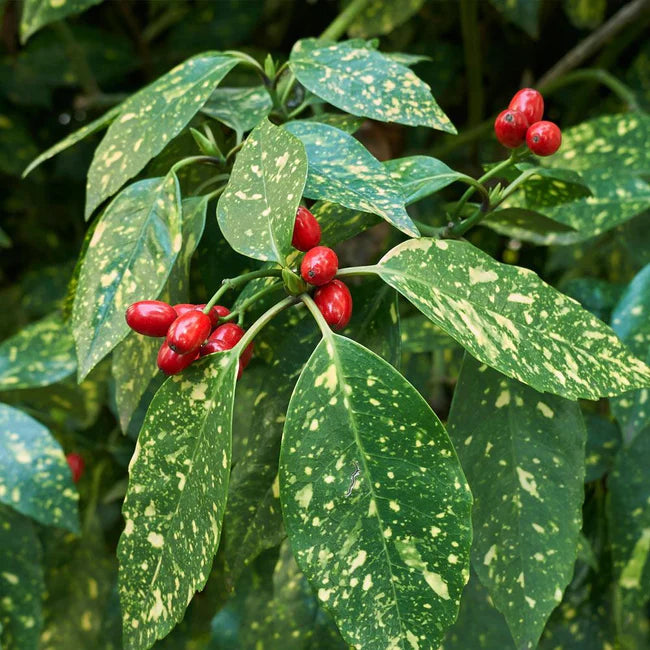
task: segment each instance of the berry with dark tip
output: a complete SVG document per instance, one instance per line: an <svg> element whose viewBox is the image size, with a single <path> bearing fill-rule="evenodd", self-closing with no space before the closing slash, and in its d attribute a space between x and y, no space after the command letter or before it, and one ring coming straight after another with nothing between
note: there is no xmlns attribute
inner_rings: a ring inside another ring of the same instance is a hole
<svg viewBox="0 0 650 650"><path fill-rule="evenodd" d="M496 136L499 142L506 147L511 148L517 148L525 142L528 126L528 122L524 114L518 111L511 109L506 109L499 114L495 121L494 128Z"/></svg>
<svg viewBox="0 0 650 650"><path fill-rule="evenodd" d="M525 88L520 90L514 95L509 104L508 108L519 111L525 115L529 126L542 119L544 108L544 101L542 96L538 91L531 88Z"/></svg>
<svg viewBox="0 0 650 650"><path fill-rule="evenodd" d="M348 323L352 313L352 298L349 289L342 281L335 279L315 291L314 296L314 300L320 311L328 324L335 329L343 329Z"/></svg>
<svg viewBox="0 0 650 650"><path fill-rule="evenodd" d="M528 130L526 136L526 143L530 150L535 154L541 156L548 156L554 154L560 147L562 139L560 128L552 122L548 121L539 121L532 125Z"/></svg>
<svg viewBox="0 0 650 650"><path fill-rule="evenodd" d="M220 319L230 314L230 310L224 306L218 305L214 305L208 314L211 320L213 328L217 327ZM196 305L196 309L203 311L202 310L206 307L206 303Z"/></svg>
<svg viewBox="0 0 650 650"><path fill-rule="evenodd" d="M301 275L304 281L311 285L320 286L326 284L333 279L338 270L338 259L336 253L330 248L322 246L318 246L306 252L301 265Z"/></svg>
<svg viewBox="0 0 650 650"><path fill-rule="evenodd" d="M167 375L174 375L179 373L190 365L199 355L196 351L183 355L177 353L170 348L165 340L159 350L157 358L157 364L160 370Z"/></svg>
<svg viewBox="0 0 650 650"><path fill-rule="evenodd" d="M319 244L321 237L321 229L319 224L315 217L307 208L300 206L297 211L294 227L292 241L292 245L299 250L305 252L313 248Z"/></svg>
<svg viewBox="0 0 650 650"><path fill-rule="evenodd" d="M173 307L166 303L161 301L151 300L135 302L126 310L126 321L130 328L141 334L152 337L161 337L166 335L169 328L176 318L177 314Z"/></svg>
<svg viewBox="0 0 650 650"><path fill-rule="evenodd" d="M172 350L178 354L185 355L198 350L201 345L208 337L212 329L212 322L209 316L198 310L190 310L180 316L173 322L168 331L166 339L167 343Z"/></svg>

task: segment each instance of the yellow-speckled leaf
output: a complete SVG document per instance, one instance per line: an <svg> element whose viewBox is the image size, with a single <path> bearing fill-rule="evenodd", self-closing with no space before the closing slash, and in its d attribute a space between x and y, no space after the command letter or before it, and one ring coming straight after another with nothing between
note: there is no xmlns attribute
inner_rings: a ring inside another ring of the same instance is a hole
<svg viewBox="0 0 650 650"><path fill-rule="evenodd" d="M22 12L20 26L20 32L21 42L25 43L30 36L41 28L53 22L58 21L70 15L80 13L92 6L100 3L103 0L24 0L22 8Z"/></svg>
<svg viewBox="0 0 650 650"><path fill-rule="evenodd" d="M0 343L0 391L12 390L45 386L55 383L74 373L76 366L76 358L73 339L69 329L58 314L52 314L37 322L29 325L10 338Z"/></svg>
<svg viewBox="0 0 650 650"><path fill-rule="evenodd" d="M72 476L63 452L59 444L42 424L21 411L5 404L0 404L0 502L5 504L45 525L62 527L74 532L79 532L78 509L79 496L72 482Z"/></svg>
<svg viewBox="0 0 650 650"><path fill-rule="evenodd" d="M0 505L0 584L0 644L7 650L36 650L40 648L39 637L43 619L41 601L45 587L41 563L42 551L39 540L32 522L18 513Z"/></svg>
<svg viewBox="0 0 650 650"><path fill-rule="evenodd" d="M219 201L217 211L218 220L223 234L234 250L255 259L275 261L282 264L293 249L291 243L296 213L303 191L307 174L307 158L300 140L281 128L264 119L250 134L237 158L227 187Z"/></svg>
<svg viewBox="0 0 650 650"><path fill-rule="evenodd" d="M437 650L445 630L457 616L461 592L468 578L471 495L456 456L442 424L414 388L390 365L355 342L330 333L317 347L299 378L289 406L280 455L280 493L285 523L295 558L316 592L323 607L332 613L344 638L356 647Z"/></svg>
<svg viewBox="0 0 650 650"><path fill-rule="evenodd" d="M182 130L208 99L215 87L237 63L237 59L217 52L206 52L189 59L131 97L121 104L119 115L111 125L95 153L87 178L86 219L107 198L114 194L125 182L141 171L148 161L162 151L167 144Z"/></svg>
<svg viewBox="0 0 650 650"><path fill-rule="evenodd" d="M582 513L586 430L578 404L553 395L544 395L513 379L509 379L466 355L449 416L449 433L458 452L475 500L472 516L474 535L472 547L472 566L489 592L496 607L504 614L517 648L535 648L549 615L562 599L562 594L572 577Z"/></svg>
<svg viewBox="0 0 650 650"><path fill-rule="evenodd" d="M112 372L115 379L115 398L122 430L126 432L131 419L148 387L158 371L157 364L157 356L162 340L143 336L132 331L116 348L112 358ZM189 269L192 256L201 238L205 223L207 200L201 196L182 200L183 223L182 227L183 243L166 285L158 299L174 304L186 302L189 297Z"/></svg>
<svg viewBox="0 0 650 650"><path fill-rule="evenodd" d="M298 80L313 93L345 112L386 122L394 122L414 126L425 126L456 134L456 129L435 101L427 84L420 79L408 68L358 41L350 41L333 44L315 39L303 39L296 43L290 55L290 65Z"/></svg>
<svg viewBox="0 0 650 650"><path fill-rule="evenodd" d="M257 126L270 112L272 108L272 101L268 92L263 86L248 88L219 88L213 92L209 99L200 111L206 115L220 121L241 135Z"/></svg>
<svg viewBox="0 0 650 650"><path fill-rule="evenodd" d="M425 0L401 0L397 2L387 2L383 0L371 0L354 20L348 29L348 33L352 36L365 38L389 33L396 27L405 22L423 6Z"/></svg>
<svg viewBox="0 0 650 650"><path fill-rule="evenodd" d="M310 168L304 195L313 199L325 199L349 208L376 214L410 236L417 237L419 232L405 209L405 198L399 185L393 180L385 167L354 137L334 127L313 122L302 121L287 124L285 128L300 138L306 150Z"/></svg>
<svg viewBox="0 0 650 650"><path fill-rule="evenodd" d="M129 330L125 320L126 308L135 301L157 298L167 280L182 244L180 191L176 176L171 172L167 177L139 181L124 189L109 205L101 217L90 241L80 272L71 321L78 357L78 375L80 380L127 335Z"/></svg>
<svg viewBox="0 0 650 650"><path fill-rule="evenodd" d="M234 392L239 350L211 356L166 381L156 394L148 410L129 469L129 485L123 508L125 527L118 546L120 596L125 650L144 650L151 647L156 640L165 637L182 617L192 596L205 585L219 541L228 488L231 460L231 435Z"/></svg>
<svg viewBox="0 0 650 650"><path fill-rule="evenodd" d="M595 399L601 396L617 395L631 389L650 385L650 368L631 354L610 328L581 307L578 303L545 283L531 270L500 263L467 242L423 238L405 242L388 252L375 267L369 267L468 350L474 357L507 375L523 382L542 392L551 392L569 398Z"/></svg>

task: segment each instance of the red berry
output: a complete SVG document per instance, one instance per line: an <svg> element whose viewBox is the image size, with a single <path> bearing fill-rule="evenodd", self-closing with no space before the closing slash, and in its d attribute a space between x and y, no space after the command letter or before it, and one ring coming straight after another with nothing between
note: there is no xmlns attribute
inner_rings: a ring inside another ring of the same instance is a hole
<svg viewBox="0 0 650 650"><path fill-rule="evenodd" d="M161 337L166 335L167 331L177 316L176 311L167 303L160 301L150 300L152 301L140 301L133 304L126 310L126 321L130 328L139 333L147 336L156 337Z"/></svg>
<svg viewBox="0 0 650 650"><path fill-rule="evenodd" d="M518 111L511 109L506 109L499 114L495 121L494 128L496 136L500 143L509 148L516 148L524 143L528 126L528 122L524 114Z"/></svg>
<svg viewBox="0 0 650 650"><path fill-rule="evenodd" d="M320 311L329 325L337 329L343 329L348 323L352 313L352 298L348 288L341 280L335 279L324 286L317 289L314 295L314 300Z"/></svg>
<svg viewBox="0 0 650 650"><path fill-rule="evenodd" d="M199 351L199 354L201 357L218 352L225 351L231 349L224 341L220 340L209 340L204 344L202 345Z"/></svg>
<svg viewBox="0 0 650 650"><path fill-rule="evenodd" d="M297 211L293 233L292 244L296 249L305 252L318 245L321 238L321 229L319 224L315 217L307 208L300 206Z"/></svg>
<svg viewBox="0 0 650 650"><path fill-rule="evenodd" d="M212 339L206 342L200 349L199 353L201 357L218 352L229 350L233 347L226 341L219 339L214 340ZM254 344L252 341L246 348L240 357L238 368L237 380L241 377L243 371L249 363L253 353Z"/></svg>
<svg viewBox="0 0 650 650"><path fill-rule="evenodd" d="M179 373L191 364L199 356L196 351L183 355L177 353L172 350L165 341L160 348L157 359L157 365L166 375L174 375Z"/></svg>
<svg viewBox="0 0 650 650"><path fill-rule="evenodd" d="M508 108L519 111L525 115L529 126L542 119L544 108L544 101L542 95L537 91L531 88L524 88L517 92L510 101Z"/></svg>
<svg viewBox="0 0 650 650"><path fill-rule="evenodd" d="M222 341L227 347L223 349L231 349L236 345L243 336L245 332L241 327L234 323L229 322L221 325L216 328L209 337L209 341Z"/></svg>
<svg viewBox="0 0 650 650"><path fill-rule="evenodd" d="M184 355L196 351L206 339L209 335L212 328L212 323L210 317L199 310L187 311L173 322L168 331L166 339L169 346L174 352Z"/></svg>
<svg viewBox="0 0 650 650"><path fill-rule="evenodd" d="M254 351L254 342L251 342L243 351L240 357L240 361L242 368L242 370L246 368L249 364L252 358Z"/></svg>
<svg viewBox="0 0 650 650"><path fill-rule="evenodd" d="M222 318L230 314L230 310L224 306L218 305L213 306L208 314L211 320L213 328L217 327L220 318ZM196 309L203 311L202 310L206 307L206 303L196 305Z"/></svg>
<svg viewBox="0 0 650 650"><path fill-rule="evenodd" d="M197 305L189 303L180 303L182 304L177 304L173 306L177 316L181 316L189 311L193 311L197 310Z"/></svg>
<svg viewBox="0 0 650 650"><path fill-rule="evenodd" d="M304 281L310 284L317 286L324 285L334 278L338 270L338 259L336 253L330 248L322 246L318 246L306 252L301 265L301 275Z"/></svg>
<svg viewBox="0 0 650 650"><path fill-rule="evenodd" d="M530 150L537 155L542 156L546 156L554 154L560 147L562 138L560 128L552 122L548 121L539 121L532 125L528 130L526 136L526 143Z"/></svg>
<svg viewBox="0 0 650 650"><path fill-rule="evenodd" d="M72 474L72 478L73 482L77 483L80 479L84 472L85 463L82 457L78 454L74 453L71 453L66 456L66 458Z"/></svg>

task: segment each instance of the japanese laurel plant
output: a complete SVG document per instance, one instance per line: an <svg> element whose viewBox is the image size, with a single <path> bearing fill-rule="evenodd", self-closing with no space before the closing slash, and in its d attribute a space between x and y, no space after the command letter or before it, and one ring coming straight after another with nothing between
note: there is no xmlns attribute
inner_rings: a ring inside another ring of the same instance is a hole
<svg viewBox="0 0 650 650"><path fill-rule="evenodd" d="M578 555L590 558L589 542L581 533L585 470L602 477L585 456L586 428L578 401L609 398L624 435L608 484L616 607L642 604L647 593L650 513L641 487L650 455L646 410L650 273L642 271L614 310L613 329L530 270L501 262L463 238L477 224L519 241L560 247L594 238L645 209L648 117L638 112L605 116L564 130L558 154L538 158L522 145L474 179L425 154L380 162L353 135L365 119L456 133L424 82L408 68L418 57L379 51L374 41L336 41L343 30L336 24L321 37L297 40L288 61L258 60L237 51L208 52L192 57L36 158L27 172L92 133L107 128L88 171L85 215L90 225L71 288L66 325L56 316L31 326L5 344L18 352L2 386L25 387L34 373L49 372L46 384L75 371L81 383L99 366L113 374L115 406L122 428L141 427L130 463L119 546L119 597L125 649L144 650L171 632L212 573L223 592L246 593L251 567L275 548L271 573L281 586L258 607L260 617L288 626L287 602L309 603L310 634L325 647L431 649L440 647L462 604L469 618L492 605L504 615L511 637L492 647L535 648L551 613L563 600ZM161 342L129 331L124 314L131 303L154 299L173 305L187 301L191 259L202 244L211 256L242 260L214 286L205 312L221 301L247 333L231 348L199 358L163 383L155 363ZM3 404L1 501L24 515L77 532L76 494L60 450L35 419ZM393 245L374 263L339 268L336 277L353 288L353 320L339 332L330 328L299 271L303 254L291 245L295 219L299 206L307 204L321 228L321 246L335 247L383 221L393 229ZM466 350L446 427L400 370L400 345L414 349ZM3 617L11 648L31 648L29 575L23 575L30 532L16 513L0 531L15 570L4 572L10 600L22 613ZM17 467L38 457L48 477L27 500L16 493ZM463 191L424 221L416 221L406 208L450 186ZM251 71L250 87L228 87L228 74L239 65ZM256 360L238 384L239 356L252 341ZM191 133L196 155L175 158L174 141ZM246 632L251 647L266 647L253 626ZM28 354L47 342L49 358L36 360ZM75 342L76 364L51 345L66 349ZM463 647L461 628L445 647ZM201 240L207 223L221 234ZM242 420L233 438L233 414Z"/></svg>

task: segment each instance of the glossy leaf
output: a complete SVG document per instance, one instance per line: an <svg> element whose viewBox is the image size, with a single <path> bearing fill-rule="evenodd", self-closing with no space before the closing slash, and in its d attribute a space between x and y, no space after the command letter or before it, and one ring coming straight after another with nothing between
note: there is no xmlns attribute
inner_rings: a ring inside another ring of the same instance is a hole
<svg viewBox="0 0 650 650"><path fill-rule="evenodd" d="M74 373L76 366L76 358L73 339L69 329L58 314L53 314L22 329L16 335L0 343L0 391L46 386L57 382Z"/></svg>
<svg viewBox="0 0 650 650"><path fill-rule="evenodd" d="M157 365L157 356L161 343L161 339L145 337L132 331L115 350L112 360L112 373L115 379L115 398L122 430L126 432L133 415L158 370ZM189 297L189 275L191 258L199 243L205 224L207 201L203 198L196 197L183 200L182 205L183 224L182 229L182 247L171 271L166 286L158 299L174 304L186 302Z"/></svg>
<svg viewBox="0 0 650 650"><path fill-rule="evenodd" d="M0 642L5 650L40 650L39 637L43 620L41 600L45 588L41 563L42 551L33 523L18 513L0 505L0 579Z"/></svg>
<svg viewBox="0 0 650 650"><path fill-rule="evenodd" d="M608 482L609 494L608 513L615 578L622 593L622 606L641 606L647 603L650 593L650 486L647 473L650 462L650 428L647 428L627 445L620 450Z"/></svg>
<svg viewBox="0 0 650 650"><path fill-rule="evenodd" d="M633 279L612 313L612 327L617 334L630 348L637 355L646 362L650 361L650 265L646 265ZM646 387L612 400L612 409L622 429L624 443L628 444L648 425L649 415L647 404L650 393L650 388Z"/></svg>
<svg viewBox="0 0 650 650"><path fill-rule="evenodd" d="M126 188L111 202L102 216L94 232L81 267L71 320L79 364L78 373L80 380L129 333L124 315L128 306L134 302L158 296L168 277L182 244L181 223L180 191L176 177L171 173L164 179L158 178L139 181Z"/></svg>
<svg viewBox="0 0 650 650"><path fill-rule="evenodd" d="M203 114L218 120L241 135L257 126L270 112L272 108L272 102L269 94L263 86L248 88L217 88L212 94L201 110Z"/></svg>
<svg viewBox="0 0 650 650"><path fill-rule="evenodd" d="M389 33L396 27L407 21L410 17L417 13L424 4L425 0L403 0L399 2L386 2L382 0L371 0L357 16L348 29L348 33L352 36L365 38Z"/></svg>
<svg viewBox="0 0 650 650"><path fill-rule="evenodd" d="M350 41L333 44L315 39L302 39L295 44L290 56L291 69L301 83L313 93L345 112L386 122L393 122L414 126L425 126L456 134L454 126L436 103L427 84L417 77L411 70L374 49L364 46L362 41Z"/></svg>
<svg viewBox="0 0 650 650"><path fill-rule="evenodd" d="M355 116L344 113L324 113L300 120L293 120L299 122L303 121L310 122L316 122L329 125L344 131L350 134L356 133L365 121L365 118Z"/></svg>
<svg viewBox="0 0 650 650"><path fill-rule="evenodd" d="M584 417L587 430L587 438L585 464L586 469L585 482L595 481L600 479L611 471L619 448L621 444L621 436L619 428L615 423L601 416L591 413L585 413Z"/></svg>
<svg viewBox="0 0 650 650"><path fill-rule="evenodd" d="M382 222L381 218L371 213L344 207L335 203L324 201L318 201L312 206L311 210L321 226L321 245L332 246L343 241L350 239L360 233Z"/></svg>
<svg viewBox="0 0 650 650"><path fill-rule="evenodd" d="M265 119L249 136L237 158L227 187L219 200L217 214L223 235L237 252L261 260L271 260L282 264L293 249L291 243L296 213L303 191L307 174L307 159L301 142L285 130L275 126Z"/></svg>
<svg viewBox="0 0 650 650"><path fill-rule="evenodd" d="M238 357L232 353L213 355L191 366L180 375L169 378L159 390L151 403L130 464L129 486L123 508L125 527L118 546L120 599L123 619L125 647L135 650L149 648L155 640L164 637L182 617L193 594L205 585L219 541L228 488L230 466L232 413Z"/></svg>
<svg viewBox="0 0 650 650"><path fill-rule="evenodd" d="M21 42L25 43L32 34L41 28L53 22L61 20L70 15L80 13L92 6L100 3L102 0L28 0L24 0L20 25L20 30Z"/></svg>
<svg viewBox="0 0 650 650"><path fill-rule="evenodd" d="M295 557L324 606L333 615L344 638L351 644L367 647L404 647L437 648L444 630L456 617L462 589L468 578L468 556L471 534L469 524L471 495L446 432L425 401L390 365L351 340L332 333L318 345L300 376L289 406L280 457L280 492L285 523Z"/></svg>
<svg viewBox="0 0 650 650"><path fill-rule="evenodd" d="M401 343L403 351L417 354L442 349L447 349L457 347L457 343L438 326L421 314L416 314L406 318L400 319Z"/></svg>
<svg viewBox="0 0 650 650"><path fill-rule="evenodd" d="M94 211L104 200L112 195L128 180L134 176L182 130L208 99L215 87L237 63L237 59L225 54L213 52L208 52L192 57L132 96L121 105L119 117L111 124L104 138L96 150L87 178L86 218L90 217Z"/></svg>
<svg viewBox="0 0 650 650"><path fill-rule="evenodd" d="M461 344L477 359L543 392L552 392L568 398L592 398L620 394L633 387L646 386L650 381L650 369L630 353L609 328L572 300L546 284L531 270L499 263L467 242L446 240L421 239L405 242L388 252L372 270L400 292L428 317Z"/></svg>
<svg viewBox="0 0 650 650"><path fill-rule="evenodd" d="M309 162L309 173L304 193L308 197L314 199L325 199L346 207L376 214L407 234L415 237L420 234L405 209L405 199L399 186L391 178L382 164L378 161L353 137L334 127L317 123L305 122L291 122L284 127L298 137L304 144Z"/></svg>
<svg viewBox="0 0 650 650"><path fill-rule="evenodd" d="M561 601L564 590L571 579L582 518L585 440L585 428L578 404L552 395L543 395L521 383L506 377L466 356L454 396L448 424L450 435L458 452L475 500L472 516L474 535L472 547L472 565L499 610L503 613L518 648L535 648L550 613Z"/></svg>
<svg viewBox="0 0 650 650"><path fill-rule="evenodd" d="M78 506L79 495L73 485L71 473L62 449L58 443L44 426L23 412L5 404L0 404L0 502L45 525L58 526L79 533Z"/></svg>

